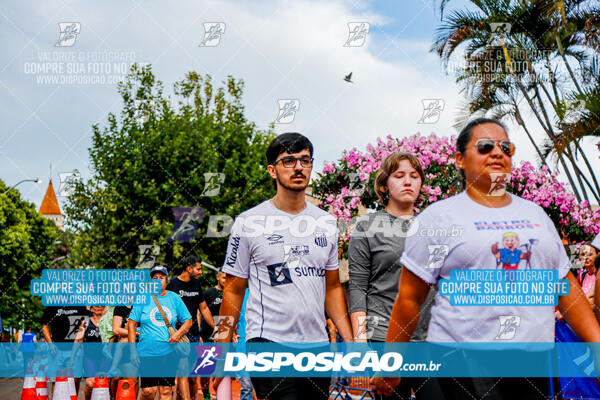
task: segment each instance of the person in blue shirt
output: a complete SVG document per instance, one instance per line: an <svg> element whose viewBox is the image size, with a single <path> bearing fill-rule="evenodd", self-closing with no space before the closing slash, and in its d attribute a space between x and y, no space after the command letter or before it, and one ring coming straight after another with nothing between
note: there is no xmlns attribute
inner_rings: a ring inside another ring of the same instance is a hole
<svg viewBox="0 0 600 400"><path fill-rule="evenodd" d="M157 298L171 325L175 327L177 320L182 324L174 334L170 334L166 325L156 304L152 301L144 305L134 305L131 311L127 325L129 342L134 343L136 339L136 328L140 324L139 343L136 351L132 347L131 356L132 363L140 365L142 372L146 366L169 365L177 365L172 349L167 343L172 342L179 342L180 338L187 333L192 324L192 317L182 299L176 294L166 290L168 273L167 268L158 264L152 269L150 274L151 278L160 280L162 292ZM175 377L141 377L140 381L141 395L140 400L153 400L158 390L160 400L172 399L172 387L175 383Z"/></svg>
<svg viewBox="0 0 600 400"><path fill-rule="evenodd" d="M27 327L25 331L22 335L21 341L20 350L23 354L24 364L24 371L27 375L27 367L30 366L30 362L33 358L35 350L35 345L33 344L37 341L35 333L32 333L30 327Z"/></svg>

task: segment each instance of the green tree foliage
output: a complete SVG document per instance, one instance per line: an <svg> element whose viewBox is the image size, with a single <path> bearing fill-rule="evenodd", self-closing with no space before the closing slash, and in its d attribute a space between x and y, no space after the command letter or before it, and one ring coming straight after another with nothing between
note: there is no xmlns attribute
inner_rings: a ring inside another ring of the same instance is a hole
<svg viewBox="0 0 600 400"><path fill-rule="evenodd" d="M48 266L54 255L54 243L57 238L57 230L54 224L38 213L33 204L22 200L18 191L14 189L6 194L2 194L8 189L4 183L0 181L0 249L0 311L3 327L23 328L29 324L35 330L39 330L41 326L39 323L43 310L40 297L34 297L29 294L31 279L41 279L41 271Z"/></svg>
<svg viewBox="0 0 600 400"><path fill-rule="evenodd" d="M93 125L93 143L89 150L92 174L91 180L78 182L64 210L78 237L70 248L73 265L104 267L112 260L121 268L134 268L138 262L140 245L161 245L158 261L172 268L183 256L196 255L216 266L222 265L227 238L207 237L209 216L225 215L235 218L240 212L263 201L274 193L266 169L265 150L275 134L270 131L260 131L244 115L244 107L241 102L243 82L230 77L219 87L213 86L210 77L191 72L173 86L175 101L163 94L163 84L157 80L149 67L141 68L134 64L127 78L117 87L124 103L120 116L110 113L105 127ZM168 243L174 224L172 207L188 207L201 206L205 213L195 237L191 242ZM217 196L204 195L206 173L222 173L226 177Z"/></svg>

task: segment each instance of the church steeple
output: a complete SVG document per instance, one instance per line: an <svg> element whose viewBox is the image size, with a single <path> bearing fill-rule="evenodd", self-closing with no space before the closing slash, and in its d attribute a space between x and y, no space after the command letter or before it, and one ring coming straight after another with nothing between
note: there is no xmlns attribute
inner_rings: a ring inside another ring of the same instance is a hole
<svg viewBox="0 0 600 400"><path fill-rule="evenodd" d="M42 202L40 208L39 212L46 218L54 222L59 229L63 229L64 217L61 212L55 192L53 186L51 178L49 184Z"/></svg>

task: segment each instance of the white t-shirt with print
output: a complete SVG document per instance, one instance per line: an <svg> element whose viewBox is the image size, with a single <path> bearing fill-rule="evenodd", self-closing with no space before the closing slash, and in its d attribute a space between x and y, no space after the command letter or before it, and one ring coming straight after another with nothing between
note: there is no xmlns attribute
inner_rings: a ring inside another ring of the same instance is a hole
<svg viewBox="0 0 600 400"><path fill-rule="evenodd" d="M338 269L338 246L336 220L333 216L308 202L303 211L295 215L286 213L273 206L270 201L266 201L239 215L232 227L225 260L222 271L235 276L248 279L249 295L246 307L246 339L262 338L277 342L319 342L328 340L324 313L326 270Z"/></svg>
<svg viewBox="0 0 600 400"><path fill-rule="evenodd" d="M474 201L464 192L447 199L434 203L417 216L418 229L416 234L407 238L405 249L400 261L403 265L426 282L436 285L440 279L449 279L451 269L558 269L558 276L563 279L569 271L570 264L564 247L552 222L543 209L534 203L513 195L508 206L497 208L486 207ZM437 294L432 309L427 341L434 342L554 342L554 306L451 306L449 297ZM513 233L512 238L503 242L504 233ZM529 261L520 255L530 252ZM435 258L436 252L443 257Z"/></svg>

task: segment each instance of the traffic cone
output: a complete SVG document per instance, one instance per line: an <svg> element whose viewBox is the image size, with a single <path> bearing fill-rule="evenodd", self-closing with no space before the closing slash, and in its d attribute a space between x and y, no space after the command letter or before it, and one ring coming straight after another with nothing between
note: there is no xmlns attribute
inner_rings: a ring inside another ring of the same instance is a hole
<svg viewBox="0 0 600 400"><path fill-rule="evenodd" d="M118 387L116 395L116 400L135 400L136 398L135 394L134 379L121 379L118 383Z"/></svg>
<svg viewBox="0 0 600 400"><path fill-rule="evenodd" d="M63 377L56 377L52 399L53 400L71 400L71 394L70 396L71 391L69 385L69 378Z"/></svg>
<svg viewBox="0 0 600 400"><path fill-rule="evenodd" d="M25 376L24 381L23 388L21 396L21 400L36 400L37 398L36 391L35 378L30 376Z"/></svg>
<svg viewBox="0 0 600 400"><path fill-rule="evenodd" d="M107 377L96 377L94 381L94 385L92 393L91 400L110 400L109 386Z"/></svg>
<svg viewBox="0 0 600 400"><path fill-rule="evenodd" d="M78 400L78 396L77 394L75 382L74 377L69 377L68 380L69 392L70 400Z"/></svg>
<svg viewBox="0 0 600 400"><path fill-rule="evenodd" d="M49 399L48 395L47 384L47 378L37 377L35 379L35 383L36 390L37 400L47 400Z"/></svg>

